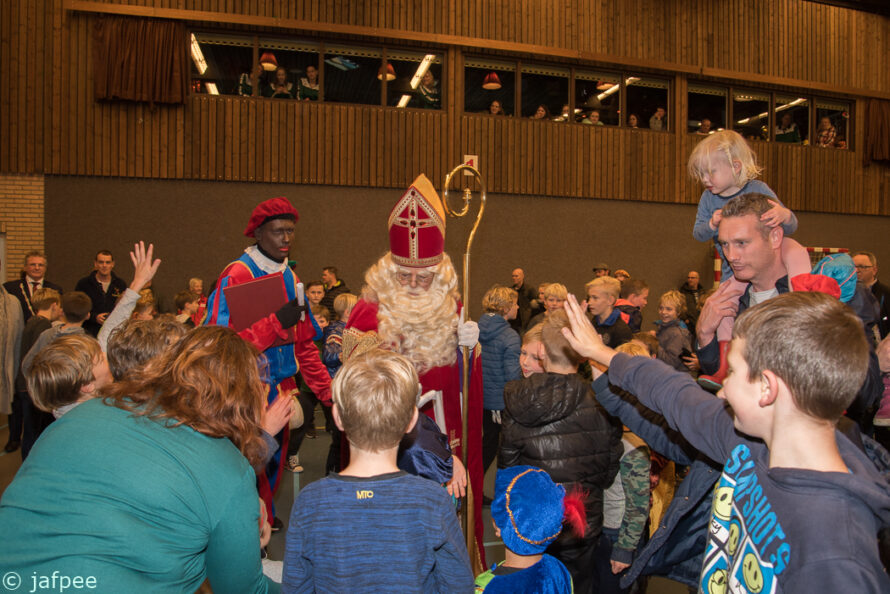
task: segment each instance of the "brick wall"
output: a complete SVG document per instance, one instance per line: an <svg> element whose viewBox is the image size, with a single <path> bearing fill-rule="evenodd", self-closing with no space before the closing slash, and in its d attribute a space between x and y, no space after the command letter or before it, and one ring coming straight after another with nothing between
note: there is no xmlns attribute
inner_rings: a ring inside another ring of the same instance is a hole
<svg viewBox="0 0 890 594"><path fill-rule="evenodd" d="M0 230L6 234L6 259L3 263L1 276L3 281L16 279L19 275L24 256L30 250L44 250L44 175L0 175Z"/></svg>

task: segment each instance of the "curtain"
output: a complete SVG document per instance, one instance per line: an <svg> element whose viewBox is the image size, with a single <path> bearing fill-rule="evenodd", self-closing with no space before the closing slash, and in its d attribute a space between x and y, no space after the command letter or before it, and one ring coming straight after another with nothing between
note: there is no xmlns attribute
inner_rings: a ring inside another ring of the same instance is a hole
<svg viewBox="0 0 890 594"><path fill-rule="evenodd" d="M95 100L124 100L151 103L184 104L187 96L188 60L187 31L182 22L103 15L96 19L93 42L94 88Z"/></svg>
<svg viewBox="0 0 890 594"><path fill-rule="evenodd" d="M866 106L864 120L865 124L864 135L864 144L863 165L868 166L872 161L886 166L890 166L890 102L876 99L868 99Z"/></svg>

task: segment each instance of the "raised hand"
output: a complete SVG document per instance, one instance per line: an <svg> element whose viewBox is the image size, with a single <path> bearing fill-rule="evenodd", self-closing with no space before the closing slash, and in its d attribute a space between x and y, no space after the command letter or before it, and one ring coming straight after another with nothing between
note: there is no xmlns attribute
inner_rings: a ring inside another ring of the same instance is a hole
<svg viewBox="0 0 890 594"><path fill-rule="evenodd" d="M161 263L161 259L156 259L152 262L153 254L153 244L149 244L147 250L144 243L145 242L141 241L134 245L134 250L129 253L134 266L134 276L129 288L137 292L141 291L152 279L156 273Z"/></svg>

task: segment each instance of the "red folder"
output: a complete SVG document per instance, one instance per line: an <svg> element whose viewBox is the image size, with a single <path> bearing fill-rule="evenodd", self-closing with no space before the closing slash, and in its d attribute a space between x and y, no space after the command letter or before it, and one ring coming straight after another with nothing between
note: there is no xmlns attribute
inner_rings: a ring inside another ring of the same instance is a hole
<svg viewBox="0 0 890 594"><path fill-rule="evenodd" d="M248 282L228 287L223 289L229 311L230 327L239 332L251 326L256 322L267 317L275 312L289 301L287 295L282 272L264 276ZM295 343L295 333L293 327L286 330L288 337L283 339L278 337L269 348Z"/></svg>

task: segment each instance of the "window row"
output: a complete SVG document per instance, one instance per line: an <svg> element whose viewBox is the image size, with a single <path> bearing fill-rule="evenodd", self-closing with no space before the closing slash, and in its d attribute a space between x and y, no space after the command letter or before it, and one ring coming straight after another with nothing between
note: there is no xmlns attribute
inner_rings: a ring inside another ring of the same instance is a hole
<svg viewBox="0 0 890 594"><path fill-rule="evenodd" d="M280 39L204 33L193 33L191 37L192 89L195 93L268 97L272 98L351 103L434 109L441 109L440 82L443 55L437 54Z"/></svg>
<svg viewBox="0 0 890 594"><path fill-rule="evenodd" d="M727 128L737 131L748 139L811 145L826 148L847 148L852 141L850 119L851 103L833 99L726 87L705 83L690 83L688 87L688 111L687 132L705 135Z"/></svg>
<svg viewBox="0 0 890 594"><path fill-rule="evenodd" d="M387 48L364 47L331 43L196 32L191 35L193 92L441 110L443 54ZM664 131L685 128L668 117L670 79L627 72L610 72L468 56L464 63L464 112L604 126L619 126ZM689 82L686 132L703 135L729 128L751 139L844 148L851 142L850 103L834 99L736 88L701 82Z"/></svg>

